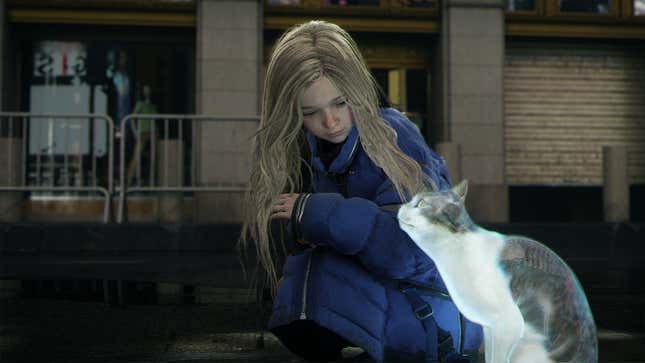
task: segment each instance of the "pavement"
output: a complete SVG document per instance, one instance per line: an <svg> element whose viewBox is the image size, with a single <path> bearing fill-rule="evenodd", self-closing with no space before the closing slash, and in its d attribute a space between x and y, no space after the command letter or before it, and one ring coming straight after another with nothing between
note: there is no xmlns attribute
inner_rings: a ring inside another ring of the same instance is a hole
<svg viewBox="0 0 645 363"><path fill-rule="evenodd" d="M0 362L75 363L112 362L153 363L270 362L300 363L304 361L290 354L271 333L261 331L263 315L252 303L225 304L130 305L123 307L109 307L98 301L73 301L61 299L12 297L0 299ZM645 332L613 330L600 327L598 332L601 363L628 363L645 362ZM359 354L360 350L354 349L343 352L348 358Z"/></svg>

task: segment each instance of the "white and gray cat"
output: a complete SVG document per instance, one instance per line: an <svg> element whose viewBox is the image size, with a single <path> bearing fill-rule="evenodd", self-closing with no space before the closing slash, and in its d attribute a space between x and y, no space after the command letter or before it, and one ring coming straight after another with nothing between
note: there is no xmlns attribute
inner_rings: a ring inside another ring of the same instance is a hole
<svg viewBox="0 0 645 363"><path fill-rule="evenodd" d="M436 192L420 193L399 209L398 216L400 226L423 251L434 261L457 308L470 320L483 326L484 336L485 359L487 363L532 363L565 362L594 363L598 361L596 329L586 297L576 277L569 267L551 250L537 241L517 236L507 236L481 228L472 222L465 209L464 202L467 190L467 182L463 181L452 189Z"/></svg>

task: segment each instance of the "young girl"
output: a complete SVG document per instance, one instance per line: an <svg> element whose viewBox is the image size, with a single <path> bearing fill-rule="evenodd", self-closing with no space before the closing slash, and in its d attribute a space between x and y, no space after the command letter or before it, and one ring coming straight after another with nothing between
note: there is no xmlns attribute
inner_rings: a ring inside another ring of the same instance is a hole
<svg viewBox="0 0 645 363"><path fill-rule="evenodd" d="M344 347L359 346L372 360L467 361L481 343L481 328L464 319L451 302L434 264L399 227L395 208L422 189L447 189L450 185L444 161L429 149L416 126L396 109L379 106L378 88L352 38L340 27L324 21L312 21L289 29L275 45L267 70L260 127L255 137L254 160L246 202L246 214L241 241L254 240L260 260L276 292L269 328L288 349L308 360L338 360ZM288 221L288 230L303 247L287 257L279 284L274 259L280 242L271 240L271 220Z"/></svg>

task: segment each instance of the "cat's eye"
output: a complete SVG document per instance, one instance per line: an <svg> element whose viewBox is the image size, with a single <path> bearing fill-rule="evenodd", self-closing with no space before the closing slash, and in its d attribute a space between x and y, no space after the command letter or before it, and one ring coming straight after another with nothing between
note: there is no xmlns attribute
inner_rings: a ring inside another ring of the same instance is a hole
<svg viewBox="0 0 645 363"><path fill-rule="evenodd" d="M422 199L420 199L416 206L418 208L422 208L429 205L429 203Z"/></svg>

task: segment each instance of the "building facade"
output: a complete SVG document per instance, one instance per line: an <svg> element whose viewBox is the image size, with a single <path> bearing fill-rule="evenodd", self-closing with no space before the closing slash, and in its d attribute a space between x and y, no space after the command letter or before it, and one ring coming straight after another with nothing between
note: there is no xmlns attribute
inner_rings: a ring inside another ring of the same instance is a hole
<svg viewBox="0 0 645 363"><path fill-rule="evenodd" d="M236 116L259 115L263 75L273 42L289 26L311 19L325 19L341 25L355 37L372 72L393 103L420 127L428 142L448 160L453 181L469 179L468 209L478 222L645 220L645 0L353 0L234 0L136 0L82 1L6 0L2 2L2 110L7 112L87 114L107 114L117 128L145 97L145 87L158 114ZM22 133L10 128L11 120L1 128L7 150L19 144L9 160L17 160L14 180L6 176L4 185L54 183L66 173L42 173L41 150L55 156L72 147L78 155L94 155L90 158L79 157L79 168L91 174L90 181L102 178L91 168L106 163L110 141L108 125L97 123L66 125L74 134L56 132L56 125L33 123ZM240 123L227 128L205 123L192 123L169 132L193 136L181 148L190 156L191 171L180 171L190 185L205 186L224 182L241 185L248 174L250 141L254 124ZM180 196L177 218L199 222L238 222L242 192L216 193L196 191ZM32 192L28 197L5 192L4 205L23 200L19 218L39 220L57 213L78 221L80 210L93 211L93 202L70 194ZM131 220L145 220L151 199L132 197Z"/></svg>

